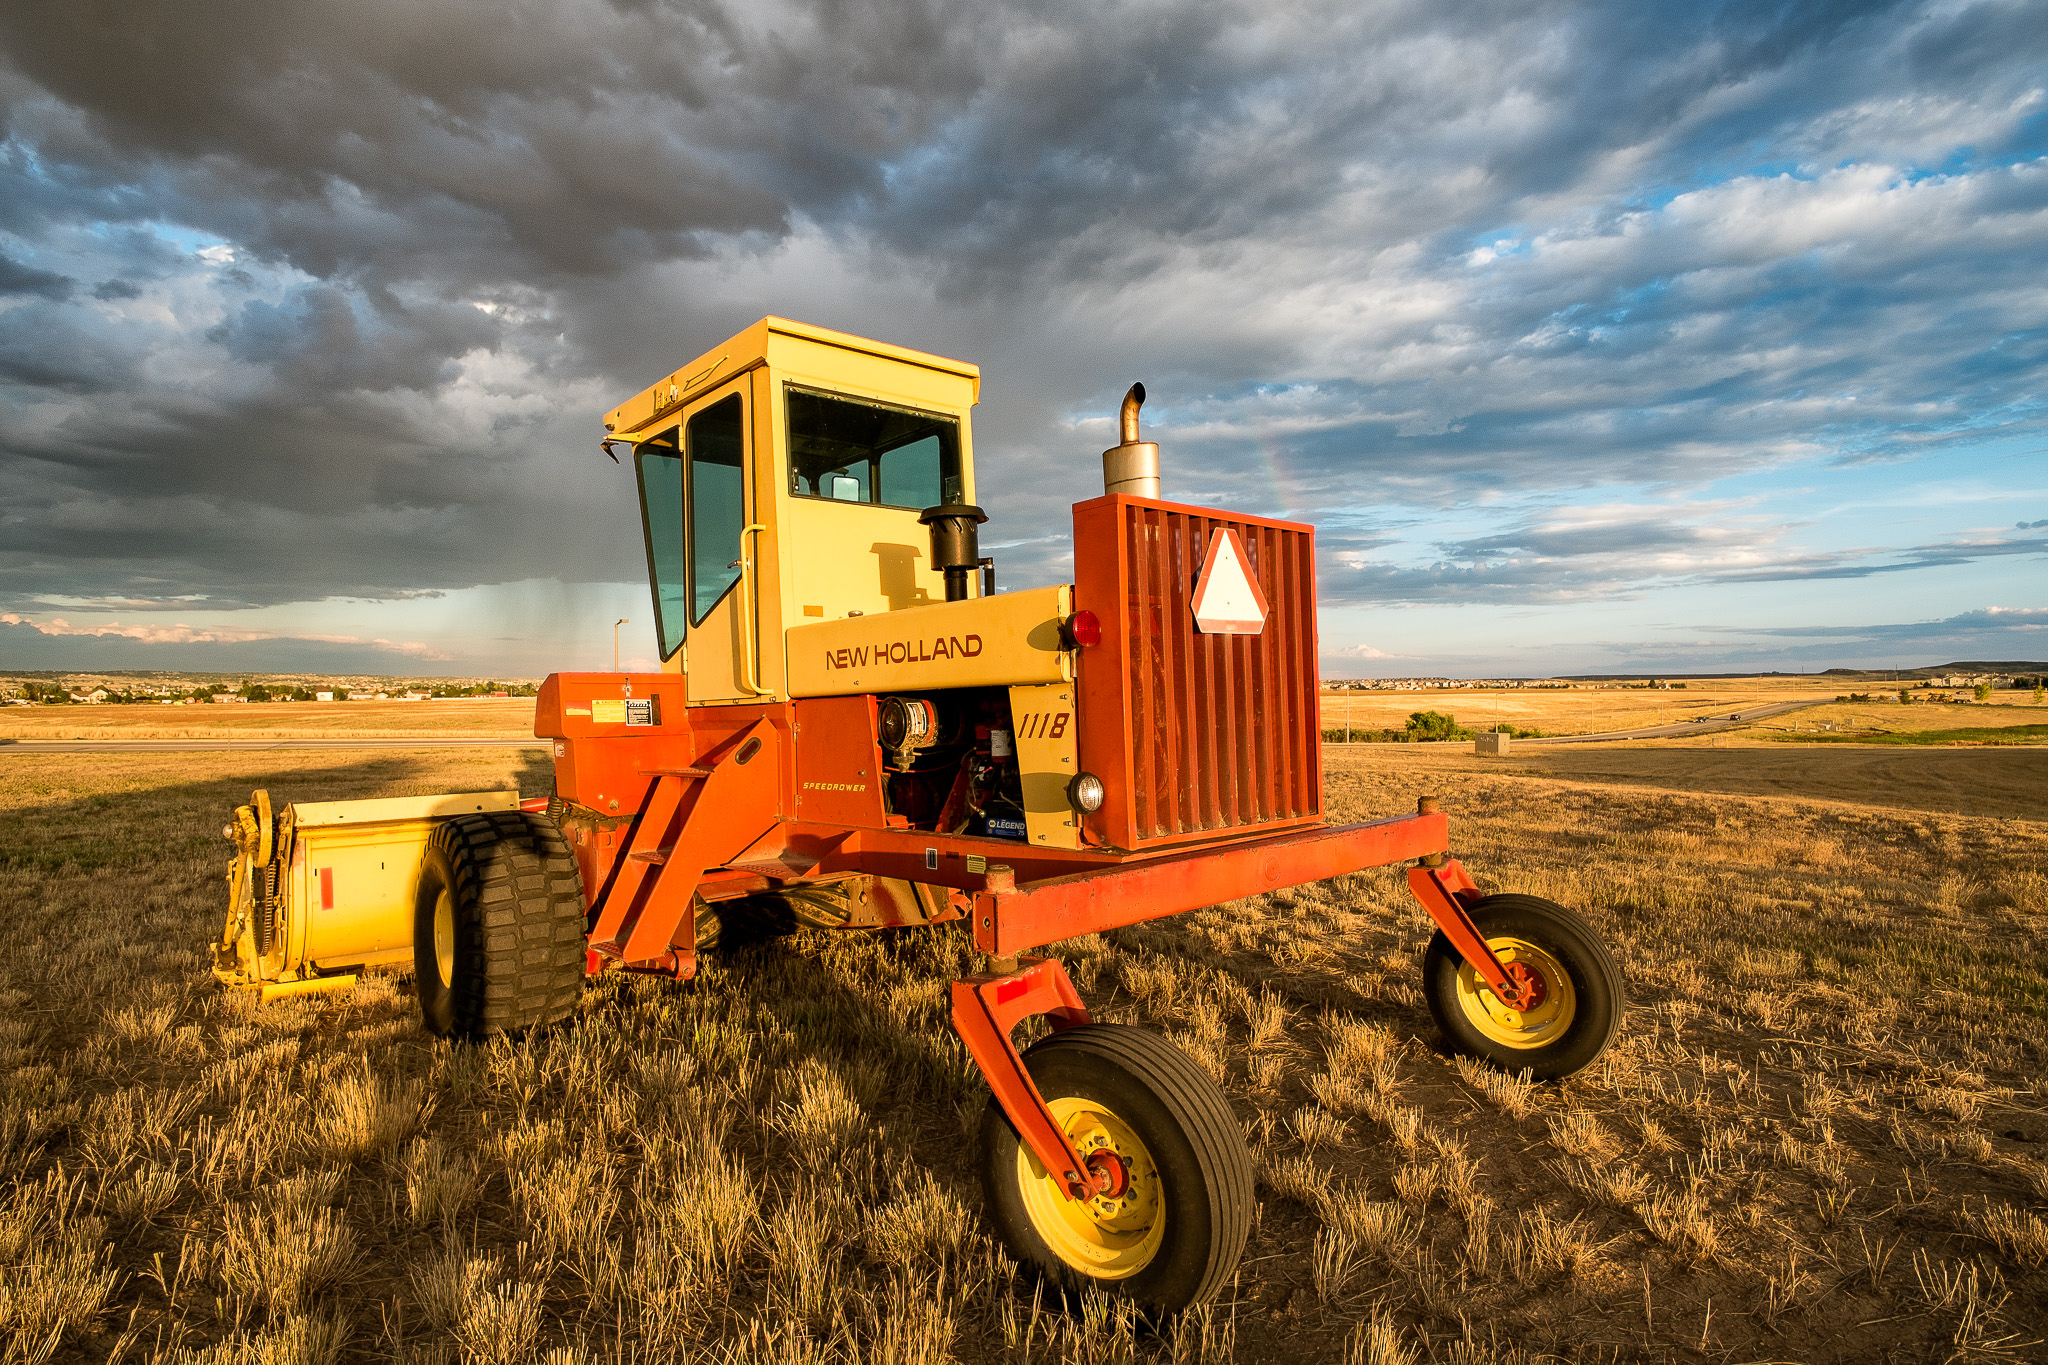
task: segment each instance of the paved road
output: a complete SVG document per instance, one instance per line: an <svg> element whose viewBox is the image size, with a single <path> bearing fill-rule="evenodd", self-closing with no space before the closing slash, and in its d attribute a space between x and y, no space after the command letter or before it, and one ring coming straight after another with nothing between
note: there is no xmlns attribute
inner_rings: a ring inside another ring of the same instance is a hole
<svg viewBox="0 0 2048 1365"><path fill-rule="evenodd" d="M1753 705L1746 709L1725 714L1704 722L1685 722L1599 734L1545 737L1513 740L1513 746L1603 742L1637 739L1694 736L1741 728L1759 720L1826 703L1817 699Z"/></svg>
<svg viewBox="0 0 2048 1365"><path fill-rule="evenodd" d="M0 740L0 754L63 753L198 752L304 750L425 749L456 747L491 747L547 750L551 741L530 738L512 739L366 737L361 739L210 739Z"/></svg>

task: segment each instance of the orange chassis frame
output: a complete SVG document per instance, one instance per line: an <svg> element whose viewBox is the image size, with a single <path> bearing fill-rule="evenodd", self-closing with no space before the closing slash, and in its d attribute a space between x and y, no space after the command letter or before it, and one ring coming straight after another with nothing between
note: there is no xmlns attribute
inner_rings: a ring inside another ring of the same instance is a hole
<svg viewBox="0 0 2048 1365"><path fill-rule="evenodd" d="M686 708L677 675L564 674L552 676L542 690L535 732L553 739L560 812L582 872L589 912L587 970L623 969L693 976L695 905L861 874L949 888L944 904L872 906L846 927L879 927L970 918L974 944L989 960L989 971L953 982L953 1025L1032 1155L1078 1200L1114 1187L1119 1173L1084 1161L1046 1107L1012 1039L1019 1022L1043 1014L1056 1031L1087 1023L1091 1017L1058 961L1021 955L1045 944L1410 859L1409 889L1476 974L1509 1006L1524 1002L1525 982L1490 951L1467 912L1481 893L1448 851L1448 818L1424 797L1416 814L1336 827L1311 822L1164 850L1050 849L997 839L914 830L887 816L860 825L806 818L803 775L820 747L843 743L847 718L831 712L800 763L795 742L812 712L803 701L725 708ZM651 700L657 717L665 700L686 723L628 735L576 722L578 699L623 693Z"/></svg>
<svg viewBox="0 0 2048 1365"><path fill-rule="evenodd" d="M1128 865L1017 885L1008 869L991 867L986 886L972 895L974 942L991 957L991 971L953 982L953 1023L1013 1126L1047 1173L1058 1172L1071 1199L1111 1192L1118 1173L1082 1158L1046 1106L1013 1042L1014 1030L1023 1020L1043 1014L1055 1032L1090 1022L1090 1016L1059 961L1019 955L1022 948L1414 858L1409 888L1467 962L1510 1005L1521 999L1524 984L1502 967L1466 910L1481 894L1459 863L1445 855L1449 821L1425 799L1416 815L1240 841Z"/></svg>

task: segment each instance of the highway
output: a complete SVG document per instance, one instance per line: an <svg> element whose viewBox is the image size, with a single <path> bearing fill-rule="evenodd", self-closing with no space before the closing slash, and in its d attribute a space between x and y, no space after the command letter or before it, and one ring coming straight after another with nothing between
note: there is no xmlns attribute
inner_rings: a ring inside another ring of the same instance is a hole
<svg viewBox="0 0 2048 1365"><path fill-rule="evenodd" d="M230 738L27 740L0 739L0 755L45 753L50 754L106 753L399 749L486 748L549 749L550 741L531 738L399 738L370 736L359 739L238 739Z"/></svg>
<svg viewBox="0 0 2048 1365"><path fill-rule="evenodd" d="M1690 721L1597 734L1515 739L1512 746L1607 742L1627 740L1695 736L1742 728L1757 721L1813 706L1827 704L1823 699L1758 704L1704 721Z"/></svg>

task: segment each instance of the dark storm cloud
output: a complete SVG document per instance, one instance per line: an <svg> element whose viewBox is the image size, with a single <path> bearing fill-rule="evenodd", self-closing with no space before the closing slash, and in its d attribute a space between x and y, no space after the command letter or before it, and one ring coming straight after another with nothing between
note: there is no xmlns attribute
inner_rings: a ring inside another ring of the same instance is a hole
<svg viewBox="0 0 2048 1365"><path fill-rule="evenodd" d="M118 391L133 379L138 356L101 330L79 317L76 312L39 301L0 313L0 383L41 395L80 395ZM9 455L27 454L21 446L9 440ZM116 495L122 490L111 488L104 491Z"/></svg>
<svg viewBox="0 0 2048 1365"><path fill-rule="evenodd" d="M985 59L990 87L937 142L904 167L881 214L895 240L947 264L957 277L1037 276L1049 261L1073 278L1097 280L1101 263L1146 254L1121 245L1135 237L1254 258L1262 243L1304 236L1356 253L1416 239L1462 254L1467 233L1511 223L1526 200L1563 192L1620 149L1645 149L1664 171L1691 173L1700 150L1778 136L1840 98L1886 43L1888 4L1737 4L1673 7L1560 3L1391 5L1324 3L1265 10L1213 4L1135 13L1115 8L1007 21ZM1362 189L1368 193L1335 220L1320 215ZM1718 97L1749 84L1769 97L1726 101Z"/></svg>
<svg viewBox="0 0 2048 1365"><path fill-rule="evenodd" d="M408 305L385 293L360 294L324 284L291 288L279 302L249 299L236 313L207 331L207 340L218 343L233 359L264 366L294 390L319 389L376 393L396 389L435 390L454 377L457 357L469 350L490 347L497 337L489 318L472 307L434 302Z"/></svg>
<svg viewBox="0 0 2048 1365"><path fill-rule="evenodd" d="M429 263L435 277L492 282L549 272L600 273L701 248L700 238L785 228L792 206L880 187L877 158L909 148L973 72L971 26L921 6L829 6L813 11L690 5L375 3L343 7L229 1L107 15L83 6L33 3L8 7L0 28L13 69L47 97L17 100L11 129L52 147L78 171L64 178L80 213L108 219L115 185L146 184L146 214L174 204L177 221L205 227L322 278L344 273L408 279Z"/></svg>
<svg viewBox="0 0 2048 1365"><path fill-rule="evenodd" d="M0 255L0 295L34 295L49 299L60 301L68 297L77 283L66 276L25 266Z"/></svg>
<svg viewBox="0 0 2048 1365"><path fill-rule="evenodd" d="M1439 508L1498 493L1610 483L1684 484L1796 457L1883 459L1963 436L2034 427L2045 346L2037 292L2048 179L2039 144L2044 17L2038 6L1435 4L1167 7L653 3L203 3L116 8L30 0L0 8L0 494L0 601L66 597L265 603L541 576L638 578L630 488L591 460L595 414L703 346L771 309L984 361L989 377L979 436L1015 583L1057 574L1066 503L1087 494L1107 431L1072 419L1108 410L1131 377L1151 383L1174 494L1262 511L1325 512L1365 502ZM1347 597L1613 584L1637 551L1701 554L1678 527L1632 529L1640 544L1448 546L1440 572L1351 564ZM1351 524L1330 545L1362 558L1388 538Z"/></svg>

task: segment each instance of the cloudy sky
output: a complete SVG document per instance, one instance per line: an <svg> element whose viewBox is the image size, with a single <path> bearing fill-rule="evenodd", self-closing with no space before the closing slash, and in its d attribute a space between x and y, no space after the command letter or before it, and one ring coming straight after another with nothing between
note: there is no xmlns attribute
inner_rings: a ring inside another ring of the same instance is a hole
<svg viewBox="0 0 2048 1365"><path fill-rule="evenodd" d="M1012 586L1064 577L1069 503L1095 494L1116 398L1142 378L1173 498L1318 522L1326 672L1336 675L1820 667L2048 657L2048 6L2037 3L1186 3L1170 5L447 0L190 0L182 5L11 0L0 29L0 668L148 667L525 674L610 664L611 621L631 616L627 654L654 654L630 477L596 452L600 412L763 314L776 313L979 362L985 377L975 433L991 543Z"/></svg>

